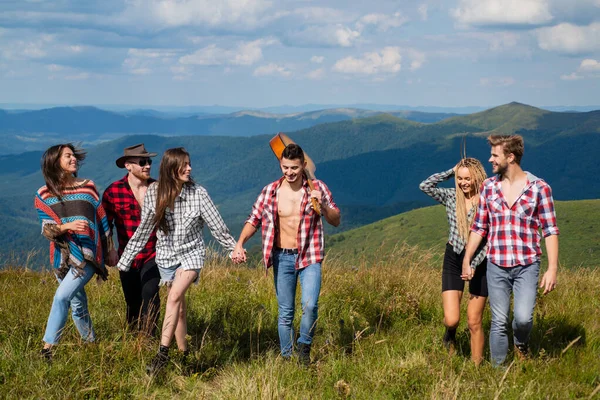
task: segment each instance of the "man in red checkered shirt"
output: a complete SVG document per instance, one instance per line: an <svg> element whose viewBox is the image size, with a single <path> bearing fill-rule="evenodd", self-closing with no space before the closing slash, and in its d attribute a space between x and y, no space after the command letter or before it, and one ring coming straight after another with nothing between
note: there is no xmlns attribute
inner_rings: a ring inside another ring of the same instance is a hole
<svg viewBox="0 0 600 400"><path fill-rule="evenodd" d="M470 264L472 258L481 241L487 236L488 248L487 257L488 261L487 276L490 306L492 315L490 334L490 345L492 364L498 366L505 361L508 351L508 324L511 292L514 296L514 315L512 323L515 355L521 359L527 357L529 336L533 325L533 313L536 300L541 255L540 238L540 228L545 240L548 262L548 269L541 279L540 285L546 294L555 289L557 280L558 254L558 231L551 188L545 181L521 169L520 163L524 150L523 138L518 135L491 135L488 139L491 149L490 163L496 176L488 179L482 184L478 209L472 225L463 263L463 279L470 279L473 274Z"/></svg>
<svg viewBox="0 0 600 400"><path fill-rule="evenodd" d="M321 263L324 257L323 226L321 217L312 207L310 198L315 198L320 205L322 215L329 224L337 227L340 222L340 210L334 202L331 193L325 184L318 180L313 180L314 190L310 190L305 172L306 162L302 149L297 144L290 144L284 149L280 163L283 177L263 188L254 205L251 213L245 224L232 256L233 260L245 261L245 253L243 246L257 230L258 226L262 225L263 260L267 268L273 266L275 286L279 309L278 328L282 356L288 358L292 355L293 341L293 325L297 280L300 280L302 309L302 315L298 340L298 349L299 361L305 365L310 364L310 351L318 314L318 301L321 283Z"/></svg>
<svg viewBox="0 0 600 400"><path fill-rule="evenodd" d="M115 161L118 168L125 168L129 172L123 178L111 184L103 194L102 203L107 215L111 232L116 227L119 245L118 252L112 247L107 255L107 263L112 266L116 265L127 244L140 224L142 208L147 188L155 180L150 177L152 158L157 154L147 152L143 144L138 144L124 149L124 155ZM151 335L155 332L160 308L159 288L160 276L155 260L156 234L152 233L151 237L145 247L135 258L129 271L125 272L119 271L123 291L127 306L127 321L131 327Z"/></svg>

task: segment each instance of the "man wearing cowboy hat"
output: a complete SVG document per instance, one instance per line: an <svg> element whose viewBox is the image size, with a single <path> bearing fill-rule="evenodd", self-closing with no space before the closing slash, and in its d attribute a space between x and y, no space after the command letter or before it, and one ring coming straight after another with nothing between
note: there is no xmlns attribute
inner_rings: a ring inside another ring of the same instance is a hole
<svg viewBox="0 0 600 400"><path fill-rule="evenodd" d="M133 235L140 223L143 203L148 186L155 180L150 177L152 158L158 154L146 152L144 144L138 144L124 149L123 155L115 161L118 168L125 168L129 172L124 177L108 186L103 195L102 203L107 215L111 232L116 227L119 245L118 253L114 248L110 249L107 255L107 263L112 266L117 265L119 259L128 242ZM127 306L127 321L131 327L151 335L155 330L160 308L159 287L160 278L155 259L156 236L154 232L144 249L137 255L132 264L130 270L126 272L120 271L120 277Z"/></svg>

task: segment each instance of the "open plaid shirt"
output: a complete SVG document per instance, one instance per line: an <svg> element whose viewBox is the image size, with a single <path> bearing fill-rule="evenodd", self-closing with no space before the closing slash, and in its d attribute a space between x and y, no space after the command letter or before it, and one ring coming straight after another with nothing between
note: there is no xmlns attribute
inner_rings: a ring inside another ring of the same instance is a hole
<svg viewBox="0 0 600 400"><path fill-rule="evenodd" d="M118 251L119 256L121 256L128 242L135 232L141 221L142 209L138 203L128 182L128 174L125 177L112 183L104 192L102 199L102 204L106 212L110 229L111 236L112 238L113 227L116 227L119 246ZM146 245L139 253L132 262L132 268L137 269L155 257L156 234L153 231ZM149 183L154 182L154 179L150 178Z"/></svg>
<svg viewBox="0 0 600 400"><path fill-rule="evenodd" d="M489 178L483 182L480 197L479 206L471 230L484 238L488 234L488 260L501 267L513 267L519 265L525 266L538 261L541 253L539 228L541 228L544 237L560 234L557 226L553 200L550 186L544 181L527 172L528 181L522 193L510 208L502 194L500 178L496 177Z"/></svg>
<svg viewBox="0 0 600 400"><path fill-rule="evenodd" d="M169 227L169 233L165 234L157 228L156 263L160 268L172 268L180 265L185 270L199 269L203 268L206 251L202 233L204 222L208 225L212 235L221 245L229 251L233 250L236 243L207 192L203 187L195 184L186 184L175 200L173 210L167 209L165 216ZM142 211L142 220L138 228L126 247L117 265L120 270L127 270L135 255L143 249L155 227L153 220L155 215L157 191L157 184L153 183L147 190Z"/></svg>
<svg viewBox="0 0 600 400"><path fill-rule="evenodd" d="M323 225L321 216L312 209L309 195L310 191L306 177L303 181L304 194L301 203L302 217L299 224L297 237L298 253L296 264L296 269L301 269L313 264L322 262L324 255ZM273 264L272 252L276 238L279 234L278 221L277 191L284 179L283 177L264 187L253 206L252 211L246 222L251 224L256 228L262 224L262 238L263 260L267 268ZM327 207L338 209L327 186L319 180L313 180L315 189L321 191Z"/></svg>
<svg viewBox="0 0 600 400"><path fill-rule="evenodd" d="M420 184L419 189L440 203L445 206L449 227L449 233L448 242L453 248L455 254L461 254L466 246L466 241L460 237L456 215L456 192L454 188L437 188L438 184L451 178L454 174L453 168L446 171L434 174L429 177ZM471 263L471 268L476 268L484 259L486 255L486 249L485 245L479 248ZM475 212L475 206L469 210L467 217L470 221Z"/></svg>

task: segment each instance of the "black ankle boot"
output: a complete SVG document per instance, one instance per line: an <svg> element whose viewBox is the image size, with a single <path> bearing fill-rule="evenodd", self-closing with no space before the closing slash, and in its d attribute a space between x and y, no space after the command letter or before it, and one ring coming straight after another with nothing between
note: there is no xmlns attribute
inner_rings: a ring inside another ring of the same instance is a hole
<svg viewBox="0 0 600 400"><path fill-rule="evenodd" d="M455 352L456 340L456 329L454 329L446 328L443 338L443 344L444 346L448 351L451 355Z"/></svg>
<svg viewBox="0 0 600 400"><path fill-rule="evenodd" d="M152 360L150 364L146 368L146 372L150 375L155 375L166 366L169 361L169 357L168 353L169 349L167 346L163 346L161 345L158 352Z"/></svg>
<svg viewBox="0 0 600 400"><path fill-rule="evenodd" d="M52 360L53 353L51 348L43 348L40 353L40 355L44 361L49 362L53 361Z"/></svg>
<svg viewBox="0 0 600 400"><path fill-rule="evenodd" d="M300 364L304 366L309 366L311 361L310 358L311 344L309 344L299 343L298 350L298 359Z"/></svg>

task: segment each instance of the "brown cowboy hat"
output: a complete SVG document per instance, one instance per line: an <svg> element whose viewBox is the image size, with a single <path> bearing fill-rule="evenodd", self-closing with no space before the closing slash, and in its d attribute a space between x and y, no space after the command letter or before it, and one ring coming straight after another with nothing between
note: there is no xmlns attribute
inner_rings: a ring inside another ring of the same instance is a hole
<svg viewBox="0 0 600 400"><path fill-rule="evenodd" d="M128 158L135 157L153 157L157 155L157 153L151 153L147 152L143 143L124 148L124 155L116 160L116 165L120 168L125 168L125 163Z"/></svg>

